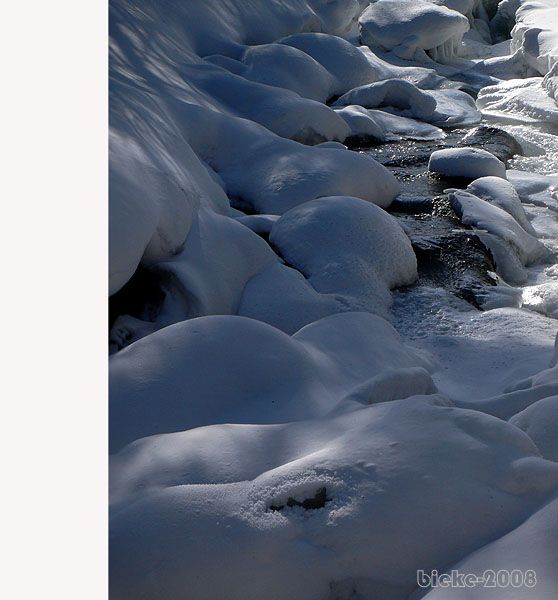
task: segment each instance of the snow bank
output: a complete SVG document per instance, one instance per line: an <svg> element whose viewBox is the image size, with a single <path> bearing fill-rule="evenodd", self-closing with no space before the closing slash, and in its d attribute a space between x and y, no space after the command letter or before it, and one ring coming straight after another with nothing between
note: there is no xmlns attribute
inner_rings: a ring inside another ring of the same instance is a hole
<svg viewBox="0 0 558 600"><path fill-rule="evenodd" d="M506 422L475 412L450 407L442 397L416 397L360 408L332 418L276 425L220 425L139 440L114 457L111 466L113 507L111 525L111 595L115 598L183 598L185 588L191 597L239 600L316 600L353 592L365 597L386 596L406 599L416 584L416 569L440 569L518 526L558 486L558 465L536 457L536 449L526 434Z"/></svg>
<svg viewBox="0 0 558 600"><path fill-rule="evenodd" d="M373 65L357 47L342 38L321 33L302 33L279 40L280 43L289 45L304 52L322 65L333 78L335 82L333 92L339 96L351 89L383 78L380 70Z"/></svg>
<svg viewBox="0 0 558 600"><path fill-rule="evenodd" d="M463 35L470 28L468 19L456 11L421 0L381 0L370 5L362 14L359 20L362 42L373 48L384 50L395 50L399 56L411 59L415 57L417 50L427 51L434 59L441 62L458 54Z"/></svg>
<svg viewBox="0 0 558 600"><path fill-rule="evenodd" d="M526 232L520 224L506 211L475 196L468 192L455 190L450 192L449 197L452 207L461 219L462 223L471 226L481 241L490 251L496 264L497 272L510 284L526 283L528 277L523 267L548 257L548 250L538 239Z"/></svg>
<svg viewBox="0 0 558 600"><path fill-rule="evenodd" d="M425 600L463 600L473 598L481 600L530 600L537 599L544 600L553 598L558 588L558 576L556 572L558 561L558 500L553 500L512 531L475 552L463 560L453 565L447 572L454 569L463 574L474 574L482 579L487 570L491 570L495 573L502 571L510 573L518 569L522 575L527 574L527 578L521 580L528 584L516 586L511 584L489 587L480 584L473 587L439 587L424 595L413 595L410 600L421 598Z"/></svg>
<svg viewBox="0 0 558 600"><path fill-rule="evenodd" d="M511 47L512 52L519 52L525 62L535 69L542 75L547 74L558 61L558 6L554 0L520 0L515 17L516 22L511 33L512 38Z"/></svg>
<svg viewBox="0 0 558 600"><path fill-rule="evenodd" d="M507 170L507 179L513 184L522 202L529 203L548 208L554 212L558 212L558 176L548 176L516 170Z"/></svg>
<svg viewBox="0 0 558 600"><path fill-rule="evenodd" d="M388 321L367 313L345 313L328 317L303 328L292 337L264 323L238 316L211 316L192 319L167 327L132 344L110 359L110 439L111 453L139 437L188 429L214 423L278 423L322 416L333 408L347 392L386 369L429 365L404 344Z"/></svg>
<svg viewBox="0 0 558 600"><path fill-rule="evenodd" d="M558 396L550 396L536 402L512 417L509 422L526 432L536 445L541 454L544 458L558 462L558 439L556 435L558 428Z"/></svg>
<svg viewBox="0 0 558 600"><path fill-rule="evenodd" d="M337 35L350 30L361 8L355 0L324 2L317 0L254 1L248 6L240 0L217 1L195 0L186 4L116 1L110 4L110 201L110 294L122 288L140 263L150 267L169 260L183 249L200 205L223 215L230 215L229 199L244 206L260 206L259 197L269 197L274 209L261 211L277 213L315 197L333 193L354 195L388 204L398 191L394 178L369 158L326 153L326 148L297 152L298 146L282 144L282 137L308 144L344 140L351 132L343 119L322 102L345 86L372 80L374 69L358 49L348 50L348 43L323 33L324 38L311 38L309 53L296 47L298 33L313 31ZM341 49L350 58L355 75L341 74L336 54ZM289 199L285 209L275 197L281 188ZM313 51L326 66L311 57ZM282 38L293 43L272 43ZM251 168L254 155L261 159ZM285 162L284 172L277 168Z"/></svg>
<svg viewBox="0 0 558 600"><path fill-rule="evenodd" d="M489 117L497 117L524 123L558 123L558 107L554 101L546 92L542 84L543 80L538 76L525 79L513 79L501 82L496 85L486 87L479 92L477 103L483 114Z"/></svg>
<svg viewBox="0 0 558 600"><path fill-rule="evenodd" d="M463 148L451 148L434 151L430 158L428 166L429 171L448 177L457 177L471 179L475 179L486 176L495 176L501 178L506 178L506 170L504 164L488 151L476 148L461 147Z"/></svg>
<svg viewBox="0 0 558 600"><path fill-rule="evenodd" d="M318 292L342 295L348 306L385 315L391 301L389 289L411 283L417 278L416 259L409 240L395 219L377 206L352 197L329 197L315 200L302 205L288 212L274 224L270 237L270 242L287 262L305 275L309 282Z"/></svg>

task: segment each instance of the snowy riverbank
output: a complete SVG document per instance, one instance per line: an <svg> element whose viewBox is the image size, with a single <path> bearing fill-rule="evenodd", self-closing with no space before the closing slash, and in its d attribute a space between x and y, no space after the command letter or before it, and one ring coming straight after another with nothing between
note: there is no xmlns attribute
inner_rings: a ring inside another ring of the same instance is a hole
<svg viewBox="0 0 558 600"><path fill-rule="evenodd" d="M558 534L555 515L558 504L558 353L554 349L558 312L558 6L554 0L377 0L208 0L135 2L111 1L110 130L110 308L111 594L114 599L379 600L482 598L550 599L557 588ZM417 571L450 570L457 565L461 572L482 574L486 569L536 571L535 587L417 590Z"/></svg>

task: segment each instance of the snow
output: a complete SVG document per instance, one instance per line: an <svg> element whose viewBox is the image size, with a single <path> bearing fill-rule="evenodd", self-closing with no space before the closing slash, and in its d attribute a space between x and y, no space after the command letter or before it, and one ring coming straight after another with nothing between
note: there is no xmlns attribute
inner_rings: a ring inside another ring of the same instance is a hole
<svg viewBox="0 0 558 600"><path fill-rule="evenodd" d="M372 4L360 16L361 36L362 42L373 48L388 50L397 49L400 56L411 58L415 55L417 50L429 51L435 60L450 57L458 53L463 34L469 30L469 22L467 18L455 11L421 0L383 0Z"/></svg>
<svg viewBox="0 0 558 600"><path fill-rule="evenodd" d="M533 236L537 237L537 234L527 217L518 194L513 185L508 181L499 177L489 176L477 179L467 186L466 191L479 198L505 211L513 217L521 226L525 231Z"/></svg>
<svg viewBox="0 0 558 600"><path fill-rule="evenodd" d="M426 140L442 139L446 136L440 128L412 119L398 115L392 114L379 110L367 109L357 105L349 105L335 110L346 122L351 129L351 135L347 140L357 144L378 141L393 141L403 139Z"/></svg>
<svg viewBox="0 0 558 600"><path fill-rule="evenodd" d="M512 38L511 51L519 53L525 61L542 75L547 74L558 61L558 7L554 0L520 0L515 17L516 22L511 34Z"/></svg>
<svg viewBox="0 0 558 600"><path fill-rule="evenodd" d="M551 595L556 587L555 497L558 491L558 353L552 354L558 311L558 235L558 177L556 173L556 6L552 0L249 0L191 0L185 3L114 0L110 5L110 290L116 307L110 335L111 593L114 598L309 600L373 598L408 600L416 590L416 570L536 569L540 593ZM455 294L428 279L424 256L417 257L401 214L386 212L397 195L419 194L424 181L440 192L444 179L426 174L419 152L431 152L429 172L469 181L466 190L445 190L467 231L452 221L450 235L473 232L493 256L497 272ZM449 147L482 119L517 136L525 156L514 158L510 170L492 154L479 148ZM401 142L401 162L389 169L352 147ZM426 598L460 598L461 589L426 591ZM153 306L143 283L157 292ZM502 40L513 27L513 40Z"/></svg>
<svg viewBox="0 0 558 600"><path fill-rule="evenodd" d="M534 403L522 411L512 417L509 422L526 432L536 445L541 454L544 458L558 462L558 441L556 436L556 432L558 425L558 396L549 396Z"/></svg>
<svg viewBox="0 0 558 600"><path fill-rule="evenodd" d="M449 195L452 206L460 218L463 224L471 226L481 241L490 251L496 264L497 272L510 284L523 283L527 282L527 275L523 267L548 257L548 252L545 246L536 238L525 230L509 213L495 205L485 201L466 191L452 190Z"/></svg>
<svg viewBox="0 0 558 600"><path fill-rule="evenodd" d="M433 114L436 109L436 102L430 94L422 91L412 84L404 80L396 79L390 79L361 86L346 93L335 102L334 106L360 105L366 108L391 107L399 110L400 115L425 120Z"/></svg>
<svg viewBox="0 0 558 600"><path fill-rule="evenodd" d="M495 176L501 178L506 178L506 172L505 166L502 162L489 152L484 149L465 147L438 150L432 153L430 158L428 167L429 171L448 177L457 177L471 179L475 179L487 176Z"/></svg>
<svg viewBox="0 0 558 600"><path fill-rule="evenodd" d="M549 502L523 523L497 540L481 548L465 559L453 565L447 572L455 569L461 573L474 574L482 578L487 569L497 573L502 570L510 572L517 570L524 574L528 571L534 572L534 586L532 579L527 580L530 585L515 587L511 585L488 587L478 585L472 588L462 587L443 588L439 587L424 595L413 595L410 600L417 600L422 597L426 600L449 600L474 599L514 600L551 599L555 594L558 583L556 568L558 557L555 541L558 534L558 499Z"/></svg>
<svg viewBox="0 0 558 600"><path fill-rule="evenodd" d="M238 316L210 316L187 320L167 327L135 342L112 357L110 362L111 428L110 444L112 453L140 437L194 428L214 423L276 423L322 416L332 409L343 395L388 367L428 366L428 362L403 344L397 333L385 319L364 312L338 314L314 322L300 330L292 337L259 321Z"/></svg>
<svg viewBox="0 0 558 600"><path fill-rule="evenodd" d="M112 594L135 596L148 584L152 594L171 599L187 588L193 597L254 599L263 597L317 600L346 585L365 595L387 590L396 597L406 597L415 585L417 568L428 568L454 561L514 528L545 499L558 480L558 465L536 457L536 450L528 436L510 424L479 413L452 408L439 396L416 397L360 408L335 417L315 421L264 426L222 425L140 440L114 457L112 469L115 509L111 527L112 536L111 553L120 558L113 563ZM323 487L329 500L321 511L293 508L274 511L269 507L283 505L290 496L300 502L313 497ZM134 561L124 560L125 552L133 552ZM157 547L157 569L151 549ZM214 565L219 564L219 577L215 577ZM398 540L406 539L404 550Z"/></svg>
<svg viewBox="0 0 558 600"><path fill-rule="evenodd" d="M417 278L416 259L409 240L395 219L380 208L357 198L345 197L327 197L308 202L286 213L275 223L270 236L270 243L288 263L301 272L317 292L341 295L344 303L356 309L363 309L384 315L391 302L389 291L393 287L411 284Z"/></svg>

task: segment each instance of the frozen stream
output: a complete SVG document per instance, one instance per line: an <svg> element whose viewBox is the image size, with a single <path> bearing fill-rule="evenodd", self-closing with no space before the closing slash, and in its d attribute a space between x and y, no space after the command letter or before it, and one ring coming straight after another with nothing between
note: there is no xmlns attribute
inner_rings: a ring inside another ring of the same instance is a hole
<svg viewBox="0 0 558 600"><path fill-rule="evenodd" d="M494 273L490 253L479 241L469 227L463 227L449 206L443 189L467 185L461 181L438 177L428 172L428 159L434 150L467 144L462 140L472 129L450 130L443 140L394 142L362 150L390 168L401 183L402 191L390 210L407 228L419 260L419 280L413 286L394 292L393 323L407 341L431 355L437 367L434 378L441 391L458 400L482 399L502 393L511 382L531 375L547 367L552 355L558 316L558 213L547 207L524 202L525 210L541 240L552 253L548 259L528 268L528 283L519 287L506 286L509 296L496 302L497 308L478 310L494 297L494 287L503 283ZM493 118L480 125L496 127L509 133L521 141L522 153L508 160L508 167L547 175L555 173L558 153L558 137L552 133L553 129L519 125ZM509 140L503 139L488 149L510 154Z"/></svg>

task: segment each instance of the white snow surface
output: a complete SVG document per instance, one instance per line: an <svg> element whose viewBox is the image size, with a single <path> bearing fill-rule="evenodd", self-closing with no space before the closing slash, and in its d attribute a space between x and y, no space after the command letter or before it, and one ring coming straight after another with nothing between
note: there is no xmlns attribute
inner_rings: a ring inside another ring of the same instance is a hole
<svg viewBox="0 0 558 600"><path fill-rule="evenodd" d="M161 303L139 315L119 313L110 331L110 593L115 600L305 600L510 598L514 600L551 599L558 588L556 515L558 487L558 349L552 350L558 315L558 176L556 172L558 7L554 0L195 0L181 1L111 0L110 5L110 209L109 290L117 305L157 290ZM465 190L449 190L452 206L495 258L497 285L474 290L483 312L446 290L421 280L409 229L387 210L401 189L395 175L365 153L347 149L354 142L444 141L448 129L478 124L482 117L517 135L524 151L509 171L494 155L473 147L434 151L428 168L442 175L473 180ZM416 569L450 571L535 569L538 581L534 596L523 590L416 590Z"/></svg>
<svg viewBox="0 0 558 600"><path fill-rule="evenodd" d="M505 165L491 153L485 150L477 148L462 147L444 149L433 152L430 158L428 166L429 171L448 177L455 177L471 179L475 179L487 176L493 176L505 179L506 175Z"/></svg>

